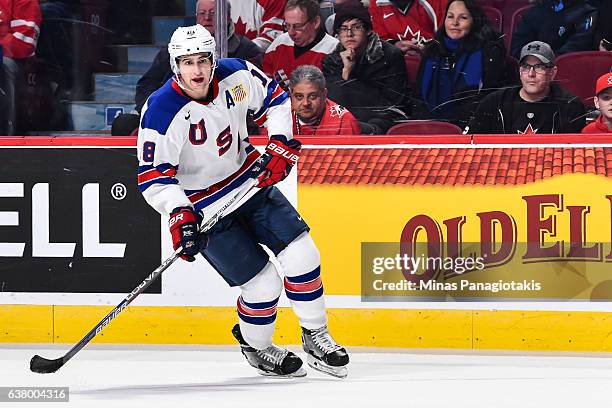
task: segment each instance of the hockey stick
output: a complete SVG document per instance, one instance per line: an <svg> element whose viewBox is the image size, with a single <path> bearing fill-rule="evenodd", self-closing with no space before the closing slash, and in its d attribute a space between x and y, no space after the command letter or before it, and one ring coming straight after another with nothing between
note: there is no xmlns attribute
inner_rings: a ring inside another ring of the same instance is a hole
<svg viewBox="0 0 612 408"><path fill-rule="evenodd" d="M114 319L135 299L143 292L171 265L179 258L182 248L179 248L168 258L128 295L71 349L63 356L57 359L50 360L37 355L33 356L30 362L30 370L37 373L52 373L57 371L88 343ZM205 232L211 229L221 218L229 213L229 209L233 207L237 207L250 198L249 193L253 191L258 181L254 179L249 185L247 189L240 192L233 197L226 203L208 220L200 226L200 232Z"/></svg>

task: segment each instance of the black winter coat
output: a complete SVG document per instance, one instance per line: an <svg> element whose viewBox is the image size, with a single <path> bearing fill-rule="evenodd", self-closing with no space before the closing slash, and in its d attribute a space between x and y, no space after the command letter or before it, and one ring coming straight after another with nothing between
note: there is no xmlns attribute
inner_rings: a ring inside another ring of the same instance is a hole
<svg viewBox="0 0 612 408"><path fill-rule="evenodd" d="M519 59L521 48L531 41L542 41L548 43L557 55L572 52L592 50L597 22L597 9L581 0L565 0L565 7L559 11L555 11L556 0L546 0L541 4L537 5L525 12L521 21L514 31L511 40L511 54Z"/></svg>
<svg viewBox="0 0 612 408"><path fill-rule="evenodd" d="M403 55L399 49L385 41L381 41L377 33L371 32L368 36L368 44L365 50L358 60L347 81L342 79L343 63L339 53L346 49L339 43L334 51L322 59L322 70L326 79L329 99L347 108L360 122L363 134L383 134L398 120L407 119L406 112L410 112L406 95L407 89L407 73Z"/></svg>
<svg viewBox="0 0 612 408"><path fill-rule="evenodd" d="M469 125L468 133L483 134L506 134L511 133L511 122L514 115L514 99L520 90L519 86L500 90L490 94L481 101L476 112ZM586 124L586 111L584 106L577 97L565 91L556 84L552 84L549 96L549 100L556 104L556 108L553 114L553 126L552 133L579 133Z"/></svg>
<svg viewBox="0 0 612 408"><path fill-rule="evenodd" d="M464 82L459 81L456 83L457 87L452 90L451 101L457 101L448 104L445 111L450 112L450 116L443 118L429 112L426 106L419 103L419 117L425 119L433 118L451 121L461 127L465 127L476 109L480 100L490 93L509 84L511 75L506 55L506 49L501 36L484 41L481 46L482 52L482 85L480 89L467 86ZM422 89L424 70L428 56L423 56L417 77L417 89L420 95ZM431 58L443 58L448 55L440 50L428 53ZM433 82L429 86L436 86Z"/></svg>

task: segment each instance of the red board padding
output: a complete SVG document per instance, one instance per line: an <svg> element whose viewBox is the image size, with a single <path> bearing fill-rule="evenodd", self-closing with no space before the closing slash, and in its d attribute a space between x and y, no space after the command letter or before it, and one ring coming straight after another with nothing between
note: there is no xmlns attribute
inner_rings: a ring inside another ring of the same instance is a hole
<svg viewBox="0 0 612 408"><path fill-rule="evenodd" d="M608 144L612 143L612 134L561 134L531 135L527 136L523 135L511 135L504 134L500 135L473 135L472 140L474 144Z"/></svg>
<svg viewBox="0 0 612 408"><path fill-rule="evenodd" d="M428 135L424 136L412 135L392 135L359 135L357 136L328 136L324 137L316 136L298 136L297 138L301 141L303 145L379 145L402 144L471 144L471 135ZM267 144L267 138L264 136L250 136L249 140L255 145Z"/></svg>

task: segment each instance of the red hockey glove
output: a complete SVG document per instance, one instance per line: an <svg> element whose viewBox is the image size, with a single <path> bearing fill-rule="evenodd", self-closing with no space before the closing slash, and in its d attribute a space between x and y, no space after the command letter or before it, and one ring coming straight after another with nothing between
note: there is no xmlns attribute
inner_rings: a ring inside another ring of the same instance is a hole
<svg viewBox="0 0 612 408"><path fill-rule="evenodd" d="M174 250L180 247L184 248L181 255L181 258L192 263L195 259L195 255L205 248L207 243L207 239L206 234L202 234L198 232L200 218L191 207L178 207L171 212L169 220L169 226L172 238Z"/></svg>
<svg viewBox="0 0 612 408"><path fill-rule="evenodd" d="M290 172L292 167L297 164L300 155L301 143L295 139L287 140L284 136L274 135L271 136L265 152L257 161L252 170L258 181L257 187L263 187L275 184L283 180Z"/></svg>

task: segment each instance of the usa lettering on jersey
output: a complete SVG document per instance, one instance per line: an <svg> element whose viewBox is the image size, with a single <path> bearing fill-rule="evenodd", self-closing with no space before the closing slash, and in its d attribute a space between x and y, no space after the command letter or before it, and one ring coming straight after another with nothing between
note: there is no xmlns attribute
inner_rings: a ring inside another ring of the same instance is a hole
<svg viewBox="0 0 612 408"><path fill-rule="evenodd" d="M246 61L238 59L220 59L212 80L213 98L212 102L195 101L188 97L173 78L149 97L143 109L138 138L139 175L138 180L140 190L148 203L161 213L168 215L175 207L192 206L197 210L214 211L215 207L224 201L219 199L245 186L250 176L250 168L260 155L248 141L246 122L247 113L251 110L258 125L267 127L269 134L283 135L292 139L290 102L287 95L275 81L265 76L258 68Z"/></svg>

